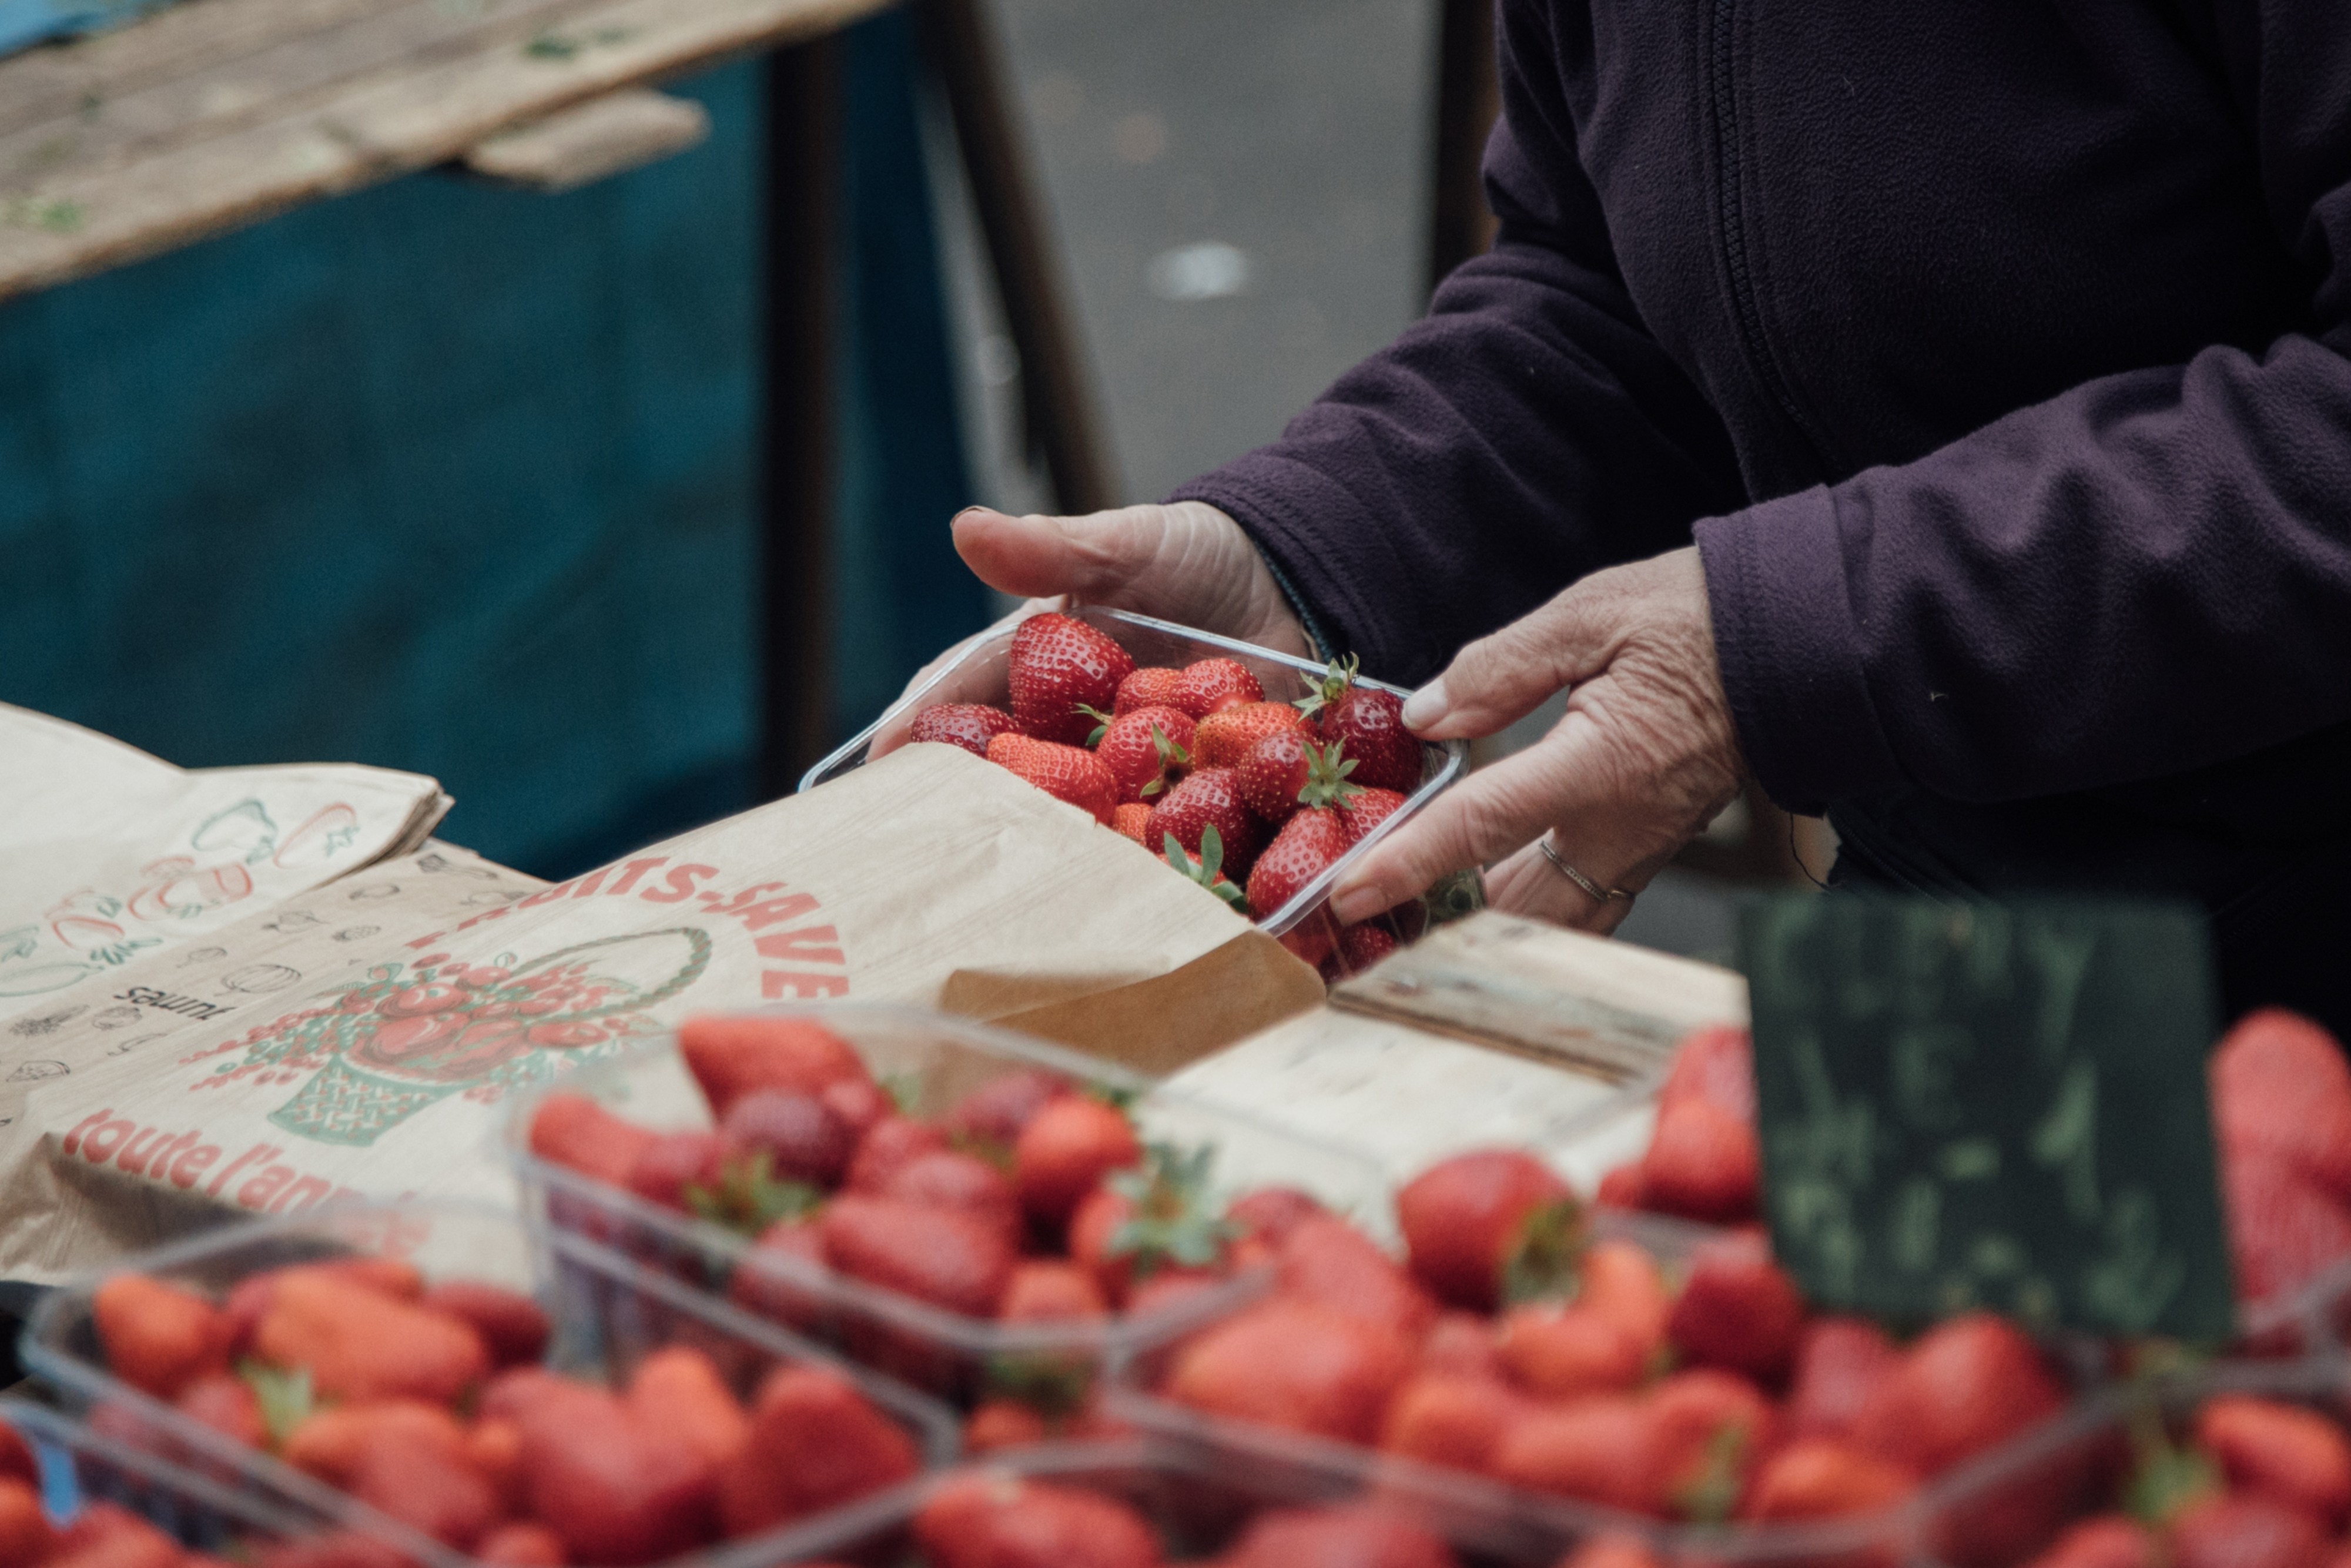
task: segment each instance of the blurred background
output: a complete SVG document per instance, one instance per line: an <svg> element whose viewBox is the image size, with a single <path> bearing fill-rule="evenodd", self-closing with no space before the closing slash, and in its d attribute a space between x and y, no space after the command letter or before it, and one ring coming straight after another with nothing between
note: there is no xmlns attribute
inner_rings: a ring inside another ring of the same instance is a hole
<svg viewBox="0 0 2351 1568"><path fill-rule="evenodd" d="M1145 499L1274 435L1291 412L1419 314L1440 269L1484 243L1473 165L1493 99L1484 6L1429 0L959 0L872 14L820 38L664 80L707 122L697 145L555 194L446 167L409 173L0 303L0 699L78 721L184 766L347 759L434 774L458 800L441 834L540 876L558 877L772 796L881 709L919 664L998 612L948 549L946 520L971 500L1022 511ZM1731 886L1824 869L1825 847L1742 805L1635 915L1642 940L1714 956L1731 947ZM0 236L63 211L29 205L42 148L0 101ZM188 27L211 5L263 8L273 0L182 0Z"/></svg>

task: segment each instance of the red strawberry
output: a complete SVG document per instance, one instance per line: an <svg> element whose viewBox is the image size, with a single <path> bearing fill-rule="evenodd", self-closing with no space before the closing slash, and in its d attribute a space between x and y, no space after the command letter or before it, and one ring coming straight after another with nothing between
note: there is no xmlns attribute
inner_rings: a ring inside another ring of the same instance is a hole
<svg viewBox="0 0 2351 1568"><path fill-rule="evenodd" d="M1313 1508L1272 1509L1258 1514L1220 1560L1224 1568L1458 1568L1458 1560L1442 1538L1398 1511L1366 1502Z"/></svg>
<svg viewBox="0 0 2351 1568"><path fill-rule="evenodd" d="M683 1212L688 1208L688 1187L714 1187L721 1179L726 1146L718 1134L706 1130L681 1130L655 1135L632 1167L623 1185L635 1195L653 1204Z"/></svg>
<svg viewBox="0 0 2351 1568"><path fill-rule="evenodd" d="M1532 1407L1525 1398L1493 1377L1424 1369L1398 1390L1384 1416L1379 1445L1384 1451L1423 1461L1471 1471L1486 1470L1499 1442L1511 1425Z"/></svg>
<svg viewBox="0 0 2351 1568"><path fill-rule="evenodd" d="M1011 1185L996 1167L969 1155L951 1150L938 1150L918 1155L896 1166L877 1193L879 1197L966 1213L1000 1231L1009 1242L1018 1243L1021 1224L1019 1205Z"/></svg>
<svg viewBox="0 0 2351 1568"><path fill-rule="evenodd" d="M1054 1260L1029 1260L1017 1265L997 1310L999 1320L1009 1322L1080 1322L1102 1319L1108 1314L1108 1304L1090 1271L1077 1264Z"/></svg>
<svg viewBox="0 0 2351 1568"><path fill-rule="evenodd" d="M1412 1371L1411 1350L1405 1342L1357 1318L1312 1302L1276 1296L1201 1332L1178 1350L1165 1391L1176 1401L1208 1412L1360 1444L1373 1442L1390 1396Z"/></svg>
<svg viewBox="0 0 2351 1568"><path fill-rule="evenodd" d="M1163 666L1140 666L1120 684L1113 709L1113 715L1123 715L1136 708L1155 706L1182 706L1176 700L1181 680L1181 671Z"/></svg>
<svg viewBox="0 0 2351 1568"><path fill-rule="evenodd" d="M1314 1197L1295 1187L1270 1186L1252 1190L1235 1199L1227 1208L1225 1219L1245 1236L1256 1237L1277 1248L1301 1221L1329 1212Z"/></svg>
<svg viewBox="0 0 2351 1568"><path fill-rule="evenodd" d="M1081 746L1096 722L1081 709L1088 706L1107 709L1114 705L1118 687L1136 668L1131 656L1110 636L1081 620L1050 612L1024 620L1014 632L1008 656L1011 714L1021 730L1038 740Z"/></svg>
<svg viewBox="0 0 2351 1568"><path fill-rule="evenodd" d="M909 731L910 741L942 743L958 747L984 758L988 745L995 736L1014 731L1018 727L1011 715L993 706L973 704L941 704L923 710L914 716Z"/></svg>
<svg viewBox="0 0 2351 1568"><path fill-rule="evenodd" d="M2257 1150L2231 1153L2220 1168L2238 1291L2241 1299L2259 1301L2297 1288L2351 1250L2351 1209L2294 1166L2275 1155Z"/></svg>
<svg viewBox="0 0 2351 1568"><path fill-rule="evenodd" d="M1343 664L1333 661L1320 682L1310 682L1312 693L1297 706L1314 719L1322 740L1342 744L1345 756L1358 763L1353 780L1364 787L1410 792L1420 785L1423 770L1422 743L1403 727L1401 697L1357 684L1355 662L1352 659Z"/></svg>
<svg viewBox="0 0 2351 1568"><path fill-rule="evenodd" d="M1364 792L1348 779L1355 764L1342 758L1338 746L1317 747L1311 737L1289 728L1269 735L1253 745L1238 766L1239 792L1251 810L1273 823L1283 822L1302 807L1333 807Z"/></svg>
<svg viewBox="0 0 2351 1568"><path fill-rule="evenodd" d="M1046 793L1090 813L1104 825L1110 824L1121 790L1115 776L1092 754L1081 746L1038 740L1020 734L1005 734L991 740L987 757Z"/></svg>
<svg viewBox="0 0 2351 1568"><path fill-rule="evenodd" d="M791 1281L784 1269L759 1267L761 1259L789 1260L815 1270L826 1267L823 1234L818 1219L805 1217L778 1221L761 1233L730 1278L727 1296L732 1302L771 1319L805 1329L818 1323L826 1309L823 1300Z"/></svg>
<svg viewBox="0 0 2351 1568"><path fill-rule="evenodd" d="M1395 1209L1414 1273L1446 1303L1489 1312L1503 1300L1503 1274L1527 1240L1530 1218L1572 1196L1567 1185L1533 1155L1514 1149L1492 1149L1457 1155L1429 1167L1396 1192Z"/></svg>
<svg viewBox="0 0 2351 1568"><path fill-rule="evenodd" d="M1895 1506L1917 1490L1917 1479L1907 1470L1867 1450L1833 1439L1813 1438L1797 1441L1771 1457L1761 1467L1739 1513L1742 1519L1756 1521L1811 1520L1876 1511Z"/></svg>
<svg viewBox="0 0 2351 1568"><path fill-rule="evenodd" d="M2027 1568L2158 1568L2168 1554L2160 1551L2157 1537L2142 1524L2124 1515L2107 1514L2081 1521L2069 1527L2044 1552L2032 1560Z"/></svg>
<svg viewBox="0 0 2351 1568"><path fill-rule="evenodd" d="M1744 1377L1713 1369L1698 1369L1673 1374L1649 1391L1645 1407L1650 1425L1648 1449L1657 1488L1650 1505L1653 1511L1708 1523L1721 1523L1730 1517L1761 1456L1775 1448L1775 1414L1762 1392Z"/></svg>
<svg viewBox="0 0 2351 1568"><path fill-rule="evenodd" d="M1277 1250L1277 1289L1289 1298L1321 1304L1416 1344L1437 1316L1437 1306L1413 1278L1360 1230L1334 1215L1308 1216L1293 1225Z"/></svg>
<svg viewBox="0 0 2351 1568"><path fill-rule="evenodd" d="M1149 849L1153 847L1148 839L1148 825L1154 807L1147 801L1123 802L1114 808L1111 825L1113 831Z"/></svg>
<svg viewBox="0 0 2351 1568"><path fill-rule="evenodd" d="M1196 856L1202 852L1202 830L1212 825L1217 829L1222 851L1222 869L1228 877L1245 878L1261 843L1261 828L1238 796L1237 774L1229 768L1197 766L1160 800L1145 829L1147 847L1163 845L1165 838L1171 833L1185 851Z"/></svg>
<svg viewBox="0 0 2351 1568"><path fill-rule="evenodd" d="M957 1146L972 1143L1008 1153L1024 1127L1044 1105L1074 1092L1063 1079L1040 1070L1023 1069L1008 1071L965 1094L938 1122L938 1125Z"/></svg>
<svg viewBox="0 0 2351 1568"><path fill-rule="evenodd" d="M2210 1061L2213 1105L2220 1138L2230 1155L2260 1151L2284 1161L2332 1195L2351 1199L2351 1071L2337 1042L2321 1026L2282 1009L2265 1009L2249 1015L2230 1030Z"/></svg>
<svg viewBox="0 0 2351 1568"><path fill-rule="evenodd" d="M1746 1029L1730 1025L1711 1025L1694 1030L1681 1040L1659 1097L1662 1105L1695 1099L1710 1103L1733 1116L1752 1123L1756 1113L1750 1033Z"/></svg>
<svg viewBox="0 0 2351 1568"><path fill-rule="evenodd" d="M1860 1318L1827 1316L1808 1322L1799 1342L1785 1411L1790 1433L1796 1437L1844 1437L1876 1387L1900 1364L1900 1354L1878 1325Z"/></svg>
<svg viewBox="0 0 2351 1568"><path fill-rule="evenodd" d="M1730 1114L1710 1100L1686 1099L1660 1104L1650 1146L1642 1163L1643 1199L1649 1209L1709 1223L1732 1224L1755 1218L1760 1187L1760 1146L1753 1123Z"/></svg>
<svg viewBox="0 0 2351 1568"><path fill-rule="evenodd" d="M562 1379L552 1381L515 1413L521 1434L520 1470L531 1514L562 1536L567 1554L574 1562L622 1563L653 1562L698 1545L707 1531L711 1468L702 1455L642 1432L617 1395Z"/></svg>
<svg viewBox="0 0 2351 1568"><path fill-rule="evenodd" d="M1102 727L1094 743L1096 756L1118 781L1123 801L1145 800L1159 794L1189 767L1195 724L1189 716L1171 706L1146 706L1112 717Z"/></svg>
<svg viewBox="0 0 2351 1568"><path fill-rule="evenodd" d="M1341 927L1337 939L1337 959L1345 973L1351 975L1363 973L1396 950L1400 945L1395 936L1384 925L1374 920Z"/></svg>
<svg viewBox="0 0 2351 1568"><path fill-rule="evenodd" d="M850 1193L829 1202L820 1220L827 1263L841 1271L967 1316L991 1316L1015 1263L1012 1246L1001 1229L966 1212Z"/></svg>
<svg viewBox="0 0 2351 1568"><path fill-rule="evenodd" d="M1921 1336L1868 1396L1853 1426L1854 1439L1862 1448L1891 1459L1929 1479L2026 1429L2063 1406L2065 1393L2048 1370L2032 1342L2009 1322L1986 1312L1971 1312L1946 1321Z"/></svg>
<svg viewBox="0 0 2351 1568"><path fill-rule="evenodd" d="M831 1508L913 1476L921 1466L920 1455L908 1435L839 1375L812 1367L782 1365L768 1375L753 1399L747 1438L718 1472L717 1514L730 1535L748 1534Z"/></svg>
<svg viewBox="0 0 2351 1568"><path fill-rule="evenodd" d="M623 1183L643 1149L653 1141L653 1134L617 1116L590 1097L569 1092L549 1093L535 1111L529 1134L531 1153L540 1159L569 1168L611 1185Z"/></svg>
<svg viewBox="0 0 2351 1568"><path fill-rule="evenodd" d="M2208 1498L2187 1508L2172 1520L2168 1530L2171 1568L2324 1568L2329 1559L2329 1546L2320 1522L2308 1514L2263 1497L2233 1493Z"/></svg>
<svg viewBox="0 0 2351 1568"><path fill-rule="evenodd" d="M1557 1564L1557 1568L1664 1568L1660 1559L1637 1539L1624 1534L1607 1534L1588 1538L1578 1544Z"/></svg>
<svg viewBox="0 0 2351 1568"><path fill-rule="evenodd" d="M2195 1416L2196 1442L2220 1465L2231 1489L2258 1494L2306 1511L2329 1523L2339 1522L2351 1505L2351 1445L2332 1420L2306 1408L2247 1396L2221 1396L2208 1400Z"/></svg>
<svg viewBox="0 0 2351 1568"><path fill-rule="evenodd" d="M1494 1451L1490 1473L1510 1484L1635 1511L1646 1511L1658 1486L1648 1455L1652 1423L1642 1402L1631 1396L1586 1396L1563 1405L1544 1406L1512 1425Z"/></svg>
<svg viewBox="0 0 2351 1568"><path fill-rule="evenodd" d="M1075 1487L1002 1474L981 1473L948 1481L925 1504L914 1521L913 1535L935 1568L1158 1568L1163 1560L1155 1535L1147 1521L1129 1505L1116 1499Z"/></svg>
<svg viewBox="0 0 2351 1568"><path fill-rule="evenodd" d="M879 1193L899 1167L920 1155L948 1147L947 1134L934 1124L892 1113L867 1130L848 1169L844 1185L851 1191Z"/></svg>
<svg viewBox="0 0 2351 1568"><path fill-rule="evenodd" d="M1638 1385L1647 1369L1647 1348L1620 1322L1582 1302L1568 1306L1548 1303L1515 1308L1502 1319L1497 1344L1498 1359L1518 1386L1542 1399L1556 1401L1601 1393L1628 1391Z"/></svg>
<svg viewBox="0 0 2351 1568"><path fill-rule="evenodd" d="M1336 813L1327 808L1303 809L1291 817L1255 862L1248 878L1247 890L1250 908L1267 916L1280 910L1346 852L1343 832Z"/></svg>
<svg viewBox="0 0 2351 1568"><path fill-rule="evenodd" d="M1199 721L1195 730L1194 760L1199 768L1236 768L1257 744L1270 735L1286 732L1297 733L1309 741L1315 738L1311 727L1290 705L1273 702L1254 702L1222 709Z"/></svg>
<svg viewBox="0 0 2351 1568"><path fill-rule="evenodd" d="M1183 669L1169 701L1198 719L1241 705L1262 702L1265 695L1261 684L1246 667L1232 660L1219 657L1198 661Z"/></svg>
<svg viewBox="0 0 2351 1568"><path fill-rule="evenodd" d="M1064 1226L1079 1205L1109 1173L1140 1165L1144 1150L1125 1113L1097 1100L1073 1093L1047 1103L1024 1125L1015 1147L1015 1179L1021 1204L1029 1214L1049 1226Z"/></svg>
<svg viewBox="0 0 2351 1568"><path fill-rule="evenodd" d="M110 1372L147 1393L169 1400L195 1380L226 1370L233 1330L225 1314L203 1297L143 1274L121 1272L107 1280L94 1293L90 1313Z"/></svg>
<svg viewBox="0 0 2351 1568"><path fill-rule="evenodd" d="M57 1545L57 1534L42 1508L37 1484L12 1474L0 1479L0 1560L17 1568L26 1568L49 1559Z"/></svg>
<svg viewBox="0 0 2351 1568"><path fill-rule="evenodd" d="M1406 802L1406 795L1396 790L1382 789L1362 789L1338 804L1350 848L1366 837Z"/></svg>
<svg viewBox="0 0 2351 1568"><path fill-rule="evenodd" d="M797 1089L762 1088L737 1097L720 1122L719 1130L730 1157L764 1152L768 1157L770 1174L778 1178L830 1186L839 1182L855 1151L860 1137L847 1119L819 1095Z"/></svg>
<svg viewBox="0 0 2351 1568"><path fill-rule="evenodd" d="M210 1374L188 1385L172 1403L183 1414L246 1448L266 1448L270 1442L268 1429L255 1391L244 1379L225 1372Z"/></svg>
<svg viewBox="0 0 2351 1568"><path fill-rule="evenodd" d="M1786 1371L1793 1356L1806 1312L1800 1293L1756 1239L1738 1235L1700 1247L1681 1293L1673 1307L1667 1330L1671 1342L1688 1360L1700 1364L1726 1367L1769 1382Z"/></svg>
<svg viewBox="0 0 2351 1568"><path fill-rule="evenodd" d="M551 1330L546 1312L530 1296L469 1281L449 1281L434 1285L420 1295L418 1304L469 1322L484 1339L496 1368L537 1363L544 1353Z"/></svg>
<svg viewBox="0 0 2351 1568"><path fill-rule="evenodd" d="M696 1016L687 1018L679 1030L679 1051L703 1091L715 1117L723 1118L737 1097L758 1087L790 1088L820 1094L838 1082L870 1082L871 1074L852 1047L823 1025L810 1018L773 1015Z"/></svg>

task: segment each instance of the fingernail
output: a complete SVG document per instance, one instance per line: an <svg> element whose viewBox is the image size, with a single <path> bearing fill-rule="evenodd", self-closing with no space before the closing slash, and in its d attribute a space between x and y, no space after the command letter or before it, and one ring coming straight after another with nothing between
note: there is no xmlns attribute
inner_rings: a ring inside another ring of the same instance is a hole
<svg viewBox="0 0 2351 1568"><path fill-rule="evenodd" d="M977 514L987 513L993 509L981 505L975 504L960 509L951 520L951 527L967 517Z"/></svg>
<svg viewBox="0 0 2351 1568"><path fill-rule="evenodd" d="M1449 705L1442 677L1427 683L1413 694L1403 706L1401 716L1406 727L1416 731L1428 727L1443 717Z"/></svg>
<svg viewBox="0 0 2351 1568"><path fill-rule="evenodd" d="M1377 888L1368 885L1357 885L1343 890L1333 895L1331 904L1332 915L1342 925L1351 925L1377 914L1385 906Z"/></svg>

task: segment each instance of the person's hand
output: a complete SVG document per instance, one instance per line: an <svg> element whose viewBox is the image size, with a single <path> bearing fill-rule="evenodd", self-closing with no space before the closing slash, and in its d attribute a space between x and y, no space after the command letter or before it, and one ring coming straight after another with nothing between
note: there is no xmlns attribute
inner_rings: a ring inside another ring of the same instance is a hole
<svg viewBox="0 0 2351 1568"><path fill-rule="evenodd" d="M1416 692L1405 706L1405 724L1425 739L1476 738L1499 731L1566 687L1566 716L1536 745L1475 773L1392 833L1334 888L1333 915L1351 924L1420 893L1445 873L1499 861L1486 879L1493 907L1607 933L1629 912L1629 898L1595 898L1542 856L1537 840L1547 832L1559 858L1604 889L1636 893L1738 793L1745 770L1717 663L1703 570L1695 547L1591 575L1518 622L1464 648L1440 677Z"/></svg>

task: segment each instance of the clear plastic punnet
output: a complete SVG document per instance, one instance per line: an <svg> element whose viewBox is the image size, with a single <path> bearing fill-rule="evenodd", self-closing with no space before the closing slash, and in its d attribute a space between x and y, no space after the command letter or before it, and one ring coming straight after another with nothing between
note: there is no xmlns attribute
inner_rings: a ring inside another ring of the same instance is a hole
<svg viewBox="0 0 2351 1568"><path fill-rule="evenodd" d="M429 1286L456 1281L532 1294L548 1313L553 1333L542 1364L569 1375L617 1384L648 1355L669 1344L688 1343L708 1354L737 1397L747 1398L769 1372L785 1364L820 1366L845 1377L907 1434L927 1469L951 1461L958 1446L955 1417L944 1407L777 1325L576 1236L529 1229L516 1215L463 1203L410 1202L329 1206L299 1215L227 1228L134 1258L51 1291L28 1320L19 1352L26 1367L117 1448L144 1451L162 1464L303 1520L359 1531L431 1568L465 1568L473 1560L266 1453L237 1442L110 1374L93 1320L93 1293L109 1277L135 1271L220 1299L247 1276L292 1264L382 1255L414 1265ZM690 1554L695 1563L788 1563L804 1555L791 1546L811 1520Z"/></svg>
<svg viewBox="0 0 2351 1568"><path fill-rule="evenodd" d="M959 645L930 678L891 706L875 722L810 769L799 785L803 791L831 780L904 743L915 713L940 704L1008 705L1010 627L990 630ZM1180 666L1207 658L1230 658L1256 675L1270 700L1301 697L1325 673L1320 664L1246 643L1124 611L1075 605L1067 612L1113 637L1139 665ZM1279 937L1318 917L1330 891L1345 870L1465 772L1469 759L1466 742L1424 744L1422 779L1404 806L1278 909L1256 912L1259 926ZM1390 919L1437 923L1468 913L1483 904L1482 884L1472 872L1438 884L1415 911L1395 912ZM1359 685L1404 696L1405 689L1361 678ZM1418 930L1399 928L1396 934L1409 940Z"/></svg>
<svg viewBox="0 0 2351 1568"><path fill-rule="evenodd" d="M958 1314L793 1256L755 1248L744 1234L664 1207L532 1154L529 1131L539 1104L549 1093L585 1094L636 1124L659 1132L708 1128L712 1112L673 1042L664 1042L580 1068L517 1101L507 1128L507 1147L531 1221L555 1235L576 1234L714 1292L783 1312L796 1327L899 1379L964 1406L1050 1383L1070 1397L1111 1360L1144 1352L1236 1310L1269 1288L1270 1269L1245 1269L1165 1310L1085 1322L1009 1323ZM942 1113L976 1088L1009 1074L1042 1071L1125 1105L1144 1141L1205 1156L1211 1204L1266 1185L1301 1187L1335 1211L1377 1229L1390 1227L1385 1182L1376 1164L1353 1149L1301 1137L1253 1114L1158 1085L1092 1058L970 1023L911 1009L849 1004L769 1009L770 1013L812 1018L849 1044L913 1116Z"/></svg>

